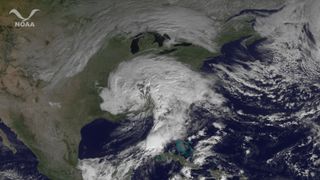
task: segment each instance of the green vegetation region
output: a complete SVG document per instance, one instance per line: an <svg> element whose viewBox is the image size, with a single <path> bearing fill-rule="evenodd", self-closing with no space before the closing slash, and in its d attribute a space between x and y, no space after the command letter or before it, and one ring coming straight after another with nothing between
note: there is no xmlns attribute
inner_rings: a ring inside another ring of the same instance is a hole
<svg viewBox="0 0 320 180"><path fill-rule="evenodd" d="M182 156L180 155L175 154L170 152L165 152L167 153L158 154L160 155L155 156L155 160L161 162L175 161L180 163L183 166L187 166L193 168L197 168L197 165L194 164L189 161Z"/></svg>
<svg viewBox="0 0 320 180"><path fill-rule="evenodd" d="M188 65L194 70L198 71L201 67L203 63L204 60L210 57L213 57L218 55L218 53L213 53L201 47L194 45L190 45L192 46L181 47L169 55L176 58L176 60Z"/></svg>
<svg viewBox="0 0 320 180"><path fill-rule="evenodd" d="M215 41L219 48L226 43L232 41L239 39L243 37L250 37L245 41L249 41L245 45L249 45L255 41L261 38L261 37L254 29L252 25L252 23L253 17L247 16L243 16L245 17L239 17L228 22L224 24L215 40Z"/></svg>
<svg viewBox="0 0 320 180"><path fill-rule="evenodd" d="M0 69L0 73L5 70L5 68L4 64L8 63L9 59L8 57L11 50L14 46L14 36L13 32L12 27L8 26L0 25L0 42L1 40L0 47L0 67L3 67Z"/></svg>

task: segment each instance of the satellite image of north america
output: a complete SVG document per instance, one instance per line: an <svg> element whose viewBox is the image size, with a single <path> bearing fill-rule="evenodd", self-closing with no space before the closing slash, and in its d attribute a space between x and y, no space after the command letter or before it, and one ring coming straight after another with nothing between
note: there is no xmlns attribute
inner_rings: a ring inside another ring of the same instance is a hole
<svg viewBox="0 0 320 180"><path fill-rule="evenodd" d="M0 0L0 180L320 180L320 0Z"/></svg>

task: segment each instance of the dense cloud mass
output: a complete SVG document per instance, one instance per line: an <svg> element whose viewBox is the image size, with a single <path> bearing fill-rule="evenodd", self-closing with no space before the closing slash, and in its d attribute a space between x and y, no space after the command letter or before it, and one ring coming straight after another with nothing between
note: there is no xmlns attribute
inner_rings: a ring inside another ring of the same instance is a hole
<svg viewBox="0 0 320 180"><path fill-rule="evenodd" d="M214 81L213 78L207 77L191 70L185 65L171 58L163 56L140 56L128 62L124 62L109 76L109 86L103 90L100 94L104 101L101 105L101 108L114 114L127 113L131 113L136 115L131 115L134 121L135 118L141 118L146 115L149 107L154 119L153 126L145 140L139 143L136 147L140 152L133 157L130 156L125 158L124 161L128 161L139 162L140 157L150 158L161 152L169 142L187 136L186 128L190 118L188 114L188 110L191 104L202 102L213 104L220 106L223 102L223 97L215 93L211 87ZM136 163L126 166L127 170L135 166L140 163ZM84 161L81 168L92 165ZM128 171L117 172L124 176ZM89 173L88 171L84 176L87 177ZM92 169L98 169L94 165ZM108 168L109 164L104 167Z"/></svg>
<svg viewBox="0 0 320 180"><path fill-rule="evenodd" d="M291 179L295 178L299 179L319 177L319 110L320 104L318 32L317 10L320 4L318 1L291 1L275 11L263 14L256 10L252 13L255 17L254 29L265 39L246 46L242 39L225 44L221 49L222 55L207 59L202 66L202 72L194 72L184 65L169 57L152 55L140 56L121 64L109 77L108 87L104 88L100 95L104 101L100 108L115 114L129 113L132 121L151 114L154 124L146 138L115 155L109 155L102 158L82 160L79 165L85 179L123 178L130 169L134 172L133 178L141 176L141 174L152 179L155 173L165 173L164 179L187 179L210 178L217 168L222 177L240 177L245 176L251 179L258 179L262 177ZM187 9L176 10L165 18L161 14L147 27L171 34L170 26L164 29L152 23L159 21L174 22L175 29L180 26L185 30L177 34L178 39L197 44L210 50L213 44L210 37L215 35L215 23L210 19L188 12L187 16L182 15ZM169 161L159 163L153 159L163 152L177 152L171 142L182 138L189 143L193 150L192 156L187 157L190 165L178 166ZM150 167L145 167L145 163L150 163ZM248 10L239 15L252 12Z"/></svg>
<svg viewBox="0 0 320 180"><path fill-rule="evenodd" d="M320 179L320 45L319 0L172 0L98 0L80 1L61 9L55 5L52 11L41 10L35 19L39 32L14 30L18 35L12 37L12 45L6 42L8 60L0 84L0 114L34 152L42 167L58 177L92 180L131 179L135 180L252 179ZM5 169L0 171L0 176L15 178L26 177L47 178L36 171L37 159L20 141L22 151L15 156L10 146L7 147L0 131L2 152L15 161L10 164L0 163ZM22 161L15 160L25 152L31 153ZM24 162L32 162L32 172L26 168ZM63 176L55 171L63 171ZM16 164L23 164L15 169Z"/></svg>

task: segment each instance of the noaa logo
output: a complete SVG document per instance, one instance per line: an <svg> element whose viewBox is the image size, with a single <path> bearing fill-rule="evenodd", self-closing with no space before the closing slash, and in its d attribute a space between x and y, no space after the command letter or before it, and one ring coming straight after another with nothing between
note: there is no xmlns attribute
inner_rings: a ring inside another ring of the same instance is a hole
<svg viewBox="0 0 320 180"><path fill-rule="evenodd" d="M22 20L19 22L15 22L15 27L35 27L35 26L34 22L27 21L29 20L33 17L36 12L41 11L38 9L33 9L27 18L24 18L16 9L12 9L9 13L10 14L14 14L20 19Z"/></svg>

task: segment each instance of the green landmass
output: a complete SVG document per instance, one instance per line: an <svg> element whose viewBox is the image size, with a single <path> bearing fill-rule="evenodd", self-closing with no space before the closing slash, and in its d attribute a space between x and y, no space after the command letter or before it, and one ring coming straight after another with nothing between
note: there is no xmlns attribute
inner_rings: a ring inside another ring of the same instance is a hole
<svg viewBox="0 0 320 180"><path fill-rule="evenodd" d="M194 45L191 46L181 47L177 49L177 50L170 54L170 56L175 57L177 61L179 61L190 66L193 70L195 70L200 71L198 70L202 67L203 61L210 57L213 57L218 55L218 53L213 53L204 48Z"/></svg>
<svg viewBox="0 0 320 180"><path fill-rule="evenodd" d="M14 46L14 36L13 32L12 27L8 26L0 25L0 39L2 43L0 43L0 63L1 63L0 67L3 67L0 69L0 73L3 73L4 69L5 71L4 64L7 63L8 63L9 59L8 57L11 51L11 50Z"/></svg>
<svg viewBox="0 0 320 180"><path fill-rule="evenodd" d="M192 163L183 157L183 156L169 152L164 152L166 153L162 153L156 156L155 155L155 160L158 161L162 162L173 161L179 162L182 166L187 166L193 168L198 168L198 166Z"/></svg>
<svg viewBox="0 0 320 180"><path fill-rule="evenodd" d="M256 40L261 38L259 34L253 28L251 23L252 17L248 16L243 16L245 17L239 17L224 24L218 35L215 39L216 44L217 42L218 47L220 47L226 43L232 41L239 39L243 37L247 37L251 36L251 43Z"/></svg>

